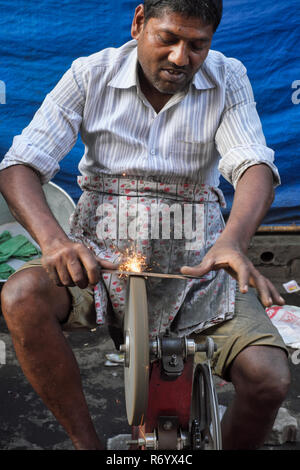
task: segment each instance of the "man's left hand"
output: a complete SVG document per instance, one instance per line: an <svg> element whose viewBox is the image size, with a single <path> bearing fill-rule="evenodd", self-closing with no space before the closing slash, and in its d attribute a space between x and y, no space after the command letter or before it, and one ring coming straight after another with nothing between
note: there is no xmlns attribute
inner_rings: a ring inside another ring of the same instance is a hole
<svg viewBox="0 0 300 470"><path fill-rule="evenodd" d="M270 280L263 276L254 266L247 256L243 252L241 248L236 244L221 240L216 242L203 259L201 264L191 267L183 266L180 273L192 276L201 277L214 270L224 269L239 282L240 293L246 293L249 286L256 288L263 304L266 308L272 305L284 305L285 301L280 295L275 287Z"/></svg>

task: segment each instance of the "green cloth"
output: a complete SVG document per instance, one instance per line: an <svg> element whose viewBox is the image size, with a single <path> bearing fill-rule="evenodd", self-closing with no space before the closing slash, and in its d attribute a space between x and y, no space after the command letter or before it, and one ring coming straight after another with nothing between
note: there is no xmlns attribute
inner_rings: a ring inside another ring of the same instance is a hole
<svg viewBox="0 0 300 470"><path fill-rule="evenodd" d="M2 232L0 235L0 243L4 242L9 239L12 238L12 237L9 231L5 230L7 231Z"/></svg>
<svg viewBox="0 0 300 470"><path fill-rule="evenodd" d="M11 258L27 261L33 258L38 255L41 255L41 252L23 235L17 235L12 237L9 231L5 231L0 234L0 275L1 279L7 279L15 270L5 262Z"/></svg>
<svg viewBox="0 0 300 470"><path fill-rule="evenodd" d="M11 266L6 263L0 263L0 279L8 279L9 276L15 272L15 271Z"/></svg>

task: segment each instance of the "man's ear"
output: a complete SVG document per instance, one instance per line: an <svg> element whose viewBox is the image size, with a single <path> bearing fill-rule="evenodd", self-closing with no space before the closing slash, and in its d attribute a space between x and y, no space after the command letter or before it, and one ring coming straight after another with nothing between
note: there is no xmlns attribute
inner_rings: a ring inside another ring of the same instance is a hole
<svg viewBox="0 0 300 470"><path fill-rule="evenodd" d="M144 6L145 5L141 4L136 7L134 16L131 28L131 35L133 39L139 39L141 33L144 27L145 20L144 13Z"/></svg>

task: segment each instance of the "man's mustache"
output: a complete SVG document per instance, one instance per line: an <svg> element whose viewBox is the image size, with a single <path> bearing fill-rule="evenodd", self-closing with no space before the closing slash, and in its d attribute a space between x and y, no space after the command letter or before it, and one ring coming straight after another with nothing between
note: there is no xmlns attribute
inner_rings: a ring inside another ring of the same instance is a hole
<svg viewBox="0 0 300 470"><path fill-rule="evenodd" d="M173 70L177 72L181 72L188 73L190 71L190 67L186 66L178 66L175 64L171 63L168 63L161 66L162 69L169 69Z"/></svg>

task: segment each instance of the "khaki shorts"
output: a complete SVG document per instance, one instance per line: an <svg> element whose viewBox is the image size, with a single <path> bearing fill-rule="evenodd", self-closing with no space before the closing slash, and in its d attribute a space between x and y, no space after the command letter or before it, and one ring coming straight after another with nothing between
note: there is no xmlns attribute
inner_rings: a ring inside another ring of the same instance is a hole
<svg viewBox="0 0 300 470"><path fill-rule="evenodd" d="M289 352L280 334L269 318L258 297L255 289L250 288L248 293L242 294L238 289L236 292L235 315L232 319L216 325L207 329L203 333L191 335L197 344L205 342L207 336L211 337L217 345L218 348L214 355L211 363L214 374L219 376L228 381L230 381L228 373L229 367L233 361L242 350L249 346L270 346L282 348L288 356ZM205 353L196 353L196 362L202 362L205 358Z"/></svg>
<svg viewBox="0 0 300 470"><path fill-rule="evenodd" d="M269 318L258 298L255 289L250 288L248 293L242 295L238 289L236 294L235 315L233 319L225 321L207 329L199 334L193 334L189 336L197 343L201 343L205 342L207 335L211 337L217 345L218 348L212 360L212 365L213 373L228 381L229 379L227 372L230 365L240 352L247 347L257 345L278 347L284 350L288 356L288 351L278 331ZM67 322L63 324L63 329L74 329L79 327L96 328L96 314L94 306L93 290L89 288L81 289L78 287L68 287L72 301L72 306ZM39 258L25 263L18 271L32 267L41 267L41 262ZM195 362L202 362L205 358L205 354L201 353L196 353Z"/></svg>

